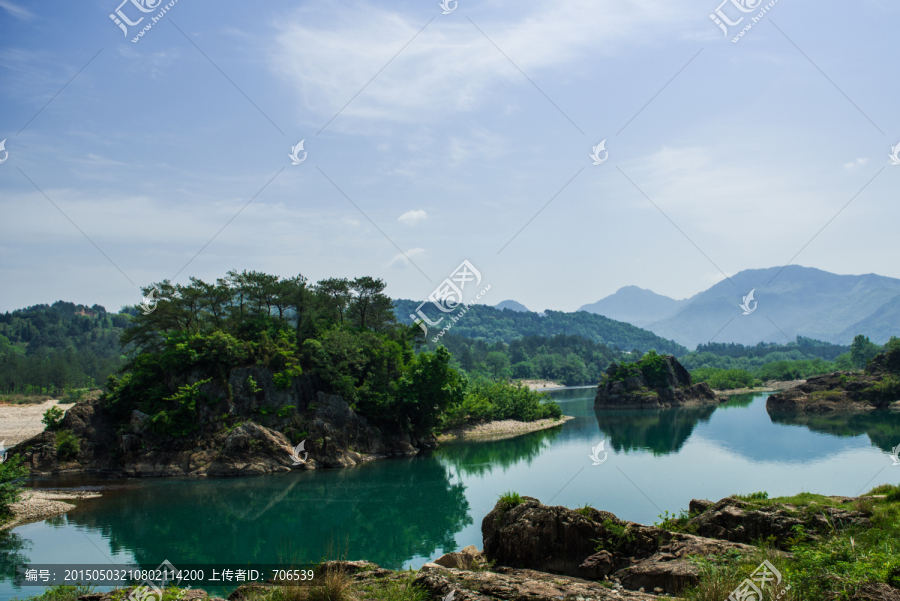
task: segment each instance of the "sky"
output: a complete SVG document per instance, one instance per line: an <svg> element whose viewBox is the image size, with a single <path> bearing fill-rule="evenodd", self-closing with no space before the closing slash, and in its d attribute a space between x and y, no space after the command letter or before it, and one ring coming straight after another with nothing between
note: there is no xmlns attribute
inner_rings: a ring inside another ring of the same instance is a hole
<svg viewBox="0 0 900 601"><path fill-rule="evenodd" d="M211 282L233 268L309 278L376 276L383 279L392 298L426 299L465 259L480 272L487 305L513 298L533 310L575 310L631 284L676 298L689 297L741 270L794 263L837 273L900 276L900 169L889 156L900 143L900 83L896 62L900 6L895 0L862 0L856 3L742 0L684 0L677 2L614 0L391 2L201 2L194 0L87 0L83 2L0 0L0 160L0 283L0 312L61 299L115 310L141 302L141 287L167 279L186 285L192 276ZM719 9L727 35L710 17Z"/></svg>

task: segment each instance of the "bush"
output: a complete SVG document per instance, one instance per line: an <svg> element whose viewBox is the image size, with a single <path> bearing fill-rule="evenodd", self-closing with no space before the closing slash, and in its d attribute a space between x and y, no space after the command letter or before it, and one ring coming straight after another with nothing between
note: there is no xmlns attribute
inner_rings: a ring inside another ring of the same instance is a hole
<svg viewBox="0 0 900 601"><path fill-rule="evenodd" d="M46 429L52 431L58 429L64 417L65 412L57 406L52 406L43 414L42 423L45 424Z"/></svg>
<svg viewBox="0 0 900 601"><path fill-rule="evenodd" d="M711 388L718 390L725 390L756 387L760 383L750 372L742 369L720 369L712 367L706 367L698 369L691 373L693 383L707 382Z"/></svg>
<svg viewBox="0 0 900 601"><path fill-rule="evenodd" d="M655 350L651 349L639 360L635 362L622 364L612 363L603 378L604 382L608 380L617 381L623 381L628 378L642 375L650 388L660 388L668 386L665 356L657 354Z"/></svg>
<svg viewBox="0 0 900 601"><path fill-rule="evenodd" d="M507 382L478 379L469 385L461 401L450 405L442 416L441 428L456 427L473 422L511 419L528 422L548 418L558 418L562 416L562 411L559 405L545 394L533 391L521 384L512 384Z"/></svg>
<svg viewBox="0 0 900 601"><path fill-rule="evenodd" d="M76 457L81 452L79 439L71 430L59 430L56 435L56 445L58 458L62 460Z"/></svg>
<svg viewBox="0 0 900 601"><path fill-rule="evenodd" d="M24 466L22 457L18 456L9 457L5 462L0 463L0 521L9 515L9 505L18 501L21 493L20 479L24 476L28 474L28 469Z"/></svg>

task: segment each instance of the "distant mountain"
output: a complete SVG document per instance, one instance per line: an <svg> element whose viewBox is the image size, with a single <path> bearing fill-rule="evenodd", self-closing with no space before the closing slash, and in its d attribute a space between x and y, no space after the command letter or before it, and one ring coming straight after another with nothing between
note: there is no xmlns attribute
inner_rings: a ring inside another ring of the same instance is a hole
<svg viewBox="0 0 900 601"><path fill-rule="evenodd" d="M791 340L800 335L838 344L849 344L855 334L865 334L874 342L882 344L892 335L900 335L900 280L873 274L859 275L839 275L813 268L791 265L779 273L780 267L744 270L685 301L685 305L672 315L663 315L644 326L658 335L691 347L710 341L750 344ZM753 310L745 316L740 304L752 290L754 294L748 308Z"/></svg>
<svg viewBox="0 0 900 601"><path fill-rule="evenodd" d="M676 300L636 286L621 287L617 292L594 303L583 306L578 310L605 316L618 321L623 321L641 327L672 315L688 303L688 299Z"/></svg>
<svg viewBox="0 0 900 601"><path fill-rule="evenodd" d="M544 315L530 311L504 311L488 305L474 305L454 323L449 331L457 335L472 338L480 338L489 344L500 341L508 343L527 336L538 336L551 337L561 334L576 335L594 342L629 351L636 348L644 352L652 348L659 352L681 356L689 351L679 344L633 325L582 311L569 313L558 311L546 311ZM404 324L412 324L411 317L421 302L397 298L394 302L395 316ZM446 315L438 326L429 328L429 338L433 338L448 322ZM439 317L432 313L431 319Z"/></svg>
<svg viewBox="0 0 900 601"><path fill-rule="evenodd" d="M501 302L494 306L497 310L509 309L514 311L523 312L529 312L528 308L521 304L513 300L506 300Z"/></svg>

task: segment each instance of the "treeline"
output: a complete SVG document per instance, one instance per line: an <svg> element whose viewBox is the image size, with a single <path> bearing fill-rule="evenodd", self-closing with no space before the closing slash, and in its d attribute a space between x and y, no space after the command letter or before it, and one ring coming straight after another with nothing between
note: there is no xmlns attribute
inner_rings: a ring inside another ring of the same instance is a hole
<svg viewBox="0 0 900 601"><path fill-rule="evenodd" d="M474 305L448 332L468 338L480 338L490 344L500 341L508 344L519 338L537 336L548 338L559 335L578 336L592 342L623 350L638 348L642 353L654 348L659 352L679 356L689 352L686 347L635 326L583 311L574 312L548 311L542 314L534 312L518 312L507 309L501 310L485 305ZM405 324L414 323L410 317L419 306L421 302L399 299L394 301L395 312L399 321ZM427 313L430 309L427 303L423 308ZM430 332L438 333L438 328L431 328Z"/></svg>
<svg viewBox="0 0 900 601"><path fill-rule="evenodd" d="M802 350L795 348L787 352L773 349L770 353L759 356L723 357L707 352L689 355L679 360L690 371L694 382L706 381L715 389L733 389L760 386L766 381L787 381L807 378L839 370L853 370L865 368L869 360L882 351L900 347L900 339L893 337L883 346L872 343L865 335L857 335L849 347L831 346L848 350L834 356L834 360L830 361L818 356L804 355ZM820 348L831 354L826 342L819 345L808 345L802 348Z"/></svg>
<svg viewBox="0 0 900 601"><path fill-rule="evenodd" d="M60 300L50 305L36 305L0 315L0 393L7 394L16 393L23 394L38 393L55 394L68 389L90 387L102 382L122 365L122 351L118 340L131 318L128 314L110 314L100 305L86 306Z"/></svg>
<svg viewBox="0 0 900 601"><path fill-rule="evenodd" d="M330 278L311 284L301 275L286 279L260 272L232 271L212 284L192 277L188 286L162 282L144 289L145 296L154 288L158 304L153 313L136 315L122 336L121 343L135 346L121 377L109 377L105 405L115 418L125 421L135 408L147 414L153 431L180 437L195 431L202 384L216 381L229 397L233 393L227 380L233 368L255 366L271 370L276 387L288 388L300 374L314 375L318 386L345 399L352 408L376 424L421 434L442 426L451 414L455 424L466 419L465 411L459 409L471 395L480 396L482 391L450 365L450 354L445 348L415 353L424 338L421 329L397 323L382 280L364 276L353 280ZM559 415L558 404L544 402L539 395L506 385L512 397L499 413L519 420ZM231 417L226 415L218 418L222 428ZM256 384L249 380L245 385L252 390Z"/></svg>
<svg viewBox="0 0 900 601"><path fill-rule="evenodd" d="M575 335L559 335L551 337L527 336L508 343L500 341L489 343L482 339L474 339L452 334L450 330L438 341L453 354L454 364L471 376L495 379L544 379L557 381L569 386L595 384L599 381L607 366L614 360L629 354L611 350L608 346L590 341ZM428 341L429 348L436 348L435 343ZM639 357L641 352L635 351L635 356Z"/></svg>
<svg viewBox="0 0 900 601"><path fill-rule="evenodd" d="M842 354L851 351L849 346L838 345L798 335L795 341L784 344L778 343L769 343L761 342L754 346L746 346L734 343L715 343L699 344L694 352L698 354L706 352L719 356L735 358L746 357L752 358L765 356L775 352L790 352L796 350L802 353L803 357L811 359L817 357L829 360L833 360Z"/></svg>

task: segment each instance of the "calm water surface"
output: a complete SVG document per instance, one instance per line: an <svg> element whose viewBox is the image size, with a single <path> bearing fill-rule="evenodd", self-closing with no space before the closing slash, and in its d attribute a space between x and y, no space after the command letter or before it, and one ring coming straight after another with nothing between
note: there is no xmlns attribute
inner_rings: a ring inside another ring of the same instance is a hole
<svg viewBox="0 0 900 601"><path fill-rule="evenodd" d="M102 498L86 502L64 516L15 528L11 535L0 536L0 601L39 593L39 587L18 587L10 580L13 562L52 563L139 563L214 564L218 562L269 564L319 559L345 552L350 559L367 559L392 569L412 567L469 544L482 548L481 521L504 491L513 490L548 503L576 507L587 503L635 522L652 523L661 512L685 509L692 498L718 499L731 494L766 490L772 497L805 491L853 496L878 484L900 482L900 466L892 466L889 450L900 442L900 415L882 414L844 418L770 416L765 409L766 395L745 395L719 407L656 411L594 411L593 387L553 392L566 414L576 418L557 428L502 441L450 444L424 456L371 462L355 468L224 479L98 480L90 477L41 479L37 486L110 486ZM605 439L604 463L592 466L591 449Z"/></svg>

